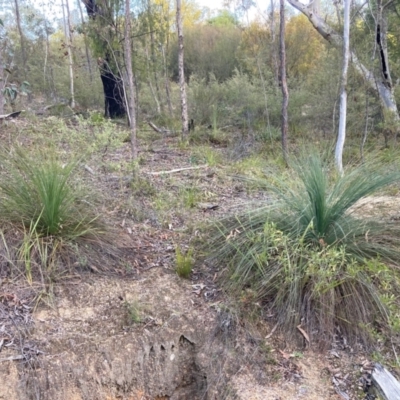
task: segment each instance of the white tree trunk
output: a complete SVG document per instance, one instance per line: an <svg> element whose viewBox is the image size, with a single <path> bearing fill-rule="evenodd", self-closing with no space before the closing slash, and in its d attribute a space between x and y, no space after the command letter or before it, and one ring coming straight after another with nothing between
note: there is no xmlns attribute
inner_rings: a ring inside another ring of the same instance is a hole
<svg viewBox="0 0 400 400"><path fill-rule="evenodd" d="M288 161L288 106L289 96L286 75L286 60L285 37L285 0L280 0L280 30L279 34L280 44L280 77L282 93L282 100L281 123L282 123L281 130L281 137L283 156L287 165Z"/></svg>
<svg viewBox="0 0 400 400"><path fill-rule="evenodd" d="M335 152L335 159L337 168L340 174L343 175L343 164L342 160L343 156L343 150L345 141L346 131L347 100L347 84L348 68L350 56L349 44L350 34L350 6L351 0L344 0L344 18L343 41L343 51L342 72L341 77L340 100L340 114L338 135Z"/></svg>
<svg viewBox="0 0 400 400"><path fill-rule="evenodd" d="M131 143L132 157L133 161L136 161L138 157L137 138L137 129L136 106L136 101L134 80L132 68L132 58L131 33L130 0L126 0L125 5L125 34L124 49L126 73L125 92L126 106L129 122L131 134Z"/></svg>
<svg viewBox="0 0 400 400"><path fill-rule="evenodd" d="M74 88L74 67L72 51L72 45L73 41L72 36L73 36L72 31L71 21L68 0L65 0L65 4L67 13L67 21L64 20L65 29L66 37L65 37L67 44L67 48L69 64L70 87L70 95L71 97L70 102L70 106L73 110L76 105L75 101Z"/></svg>
<svg viewBox="0 0 400 400"><path fill-rule="evenodd" d="M185 83L184 70L184 45L183 43L184 39L183 34L183 28L181 10L181 0L176 0L176 14L178 37L178 47L179 45L178 54L179 82L181 99L181 108L182 130L182 139L186 137L188 133L188 121L187 100Z"/></svg>
<svg viewBox="0 0 400 400"><path fill-rule="evenodd" d="M400 119L392 87L389 87L382 82L382 79L375 79L374 73L366 68L359 60L354 52L350 50L350 58L355 68L364 78L372 90L377 90L383 107L393 115L396 121ZM295 8L301 12L307 17L314 27L329 43L338 48L341 48L343 44L343 37L339 34L326 23L324 19L320 17L317 13L313 12L313 5L306 5L296 0L288 0L289 3Z"/></svg>

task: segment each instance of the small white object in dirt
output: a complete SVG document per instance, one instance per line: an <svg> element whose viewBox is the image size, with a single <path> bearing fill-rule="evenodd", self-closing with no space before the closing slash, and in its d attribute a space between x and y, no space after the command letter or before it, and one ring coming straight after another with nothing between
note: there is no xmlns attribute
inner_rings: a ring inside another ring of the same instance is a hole
<svg viewBox="0 0 400 400"><path fill-rule="evenodd" d="M170 359L172 362L175 358L175 354L171 354Z"/></svg>

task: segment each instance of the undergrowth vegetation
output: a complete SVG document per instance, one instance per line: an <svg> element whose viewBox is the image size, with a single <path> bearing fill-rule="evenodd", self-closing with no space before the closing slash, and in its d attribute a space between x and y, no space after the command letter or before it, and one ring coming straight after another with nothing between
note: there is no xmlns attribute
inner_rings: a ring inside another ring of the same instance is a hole
<svg viewBox="0 0 400 400"><path fill-rule="evenodd" d="M378 166L364 165L351 169L342 177L336 175L327 162L313 151L312 155L292 161L291 178L258 181L258 185L273 194L273 198L265 204L238 215L220 220L217 226L217 232L208 243L213 249L209 260L223 268L222 274L226 287L234 293L241 293L243 289L253 290L257 299L274 317L282 330L292 336L301 325L316 342L327 343L338 331L347 335L348 340L360 339L366 344L371 344L375 334L388 333L398 327L399 314L393 305L400 294L398 264L400 257L400 229L397 223L378 220L362 214L355 206L358 201L399 180L399 172L386 172Z"/></svg>
<svg viewBox="0 0 400 400"><path fill-rule="evenodd" d="M35 276L44 284L48 284L75 267L87 267L88 259L94 264L103 254L112 249L105 226L100 220L81 185L73 182L73 175L77 167L77 162L62 164L55 154L42 152L30 154L26 149L17 148L2 152L0 183L0 206L1 250L3 262L9 266L12 273L22 273L31 284Z"/></svg>
<svg viewBox="0 0 400 400"><path fill-rule="evenodd" d="M176 247L176 272L180 277L184 278L188 278L190 275L192 271L194 262L193 259L193 249L191 248L185 253L178 247Z"/></svg>
<svg viewBox="0 0 400 400"><path fill-rule="evenodd" d="M380 343L400 330L398 264L400 257L400 230L395 220L382 219L376 211L366 215L361 205L374 193L397 193L400 174L394 162L395 152L386 151L378 158L358 166L348 167L343 177L338 176L327 157L318 156L319 150L313 149L307 155L292 159L288 169L285 165L273 130L259 130L266 133L247 133L218 129L222 120L222 110L214 108L214 129L196 128L191 142L175 144L180 163L195 169L161 176L142 173L132 178L132 164L126 156L126 131L118 125L93 114L86 120L80 117L70 124L54 116L15 132L16 140L9 136L9 149L2 152L0 166L0 236L1 268L14 276L22 276L31 284L47 289L57 280L78 270L104 270L118 262L120 254L113 243L115 231L100 218L99 200L108 214L134 238L139 224L147 231L168 229L168 234L180 233L176 241L172 270L182 278L191 277L198 256L188 231L203 231L198 221L206 219L207 250L210 262L219 269L223 284L240 304L257 304L254 310L245 309L246 318L257 318L259 312L274 318L283 333L299 338L299 326L313 342L328 343L335 334L345 335L348 340L370 344L379 339ZM148 144L151 151L143 151L139 170L174 170L168 152L160 152L157 146L166 138L147 137L144 130L139 136L145 150ZM209 221L215 218L215 211L224 214L230 208L243 210L243 199L253 200L246 211L219 220L211 233ZM15 144L28 135L34 143L24 148ZM106 185L101 196L91 185L92 181ZM299 152L303 138L293 139L294 153ZM368 148L364 157L367 161L371 156Z"/></svg>

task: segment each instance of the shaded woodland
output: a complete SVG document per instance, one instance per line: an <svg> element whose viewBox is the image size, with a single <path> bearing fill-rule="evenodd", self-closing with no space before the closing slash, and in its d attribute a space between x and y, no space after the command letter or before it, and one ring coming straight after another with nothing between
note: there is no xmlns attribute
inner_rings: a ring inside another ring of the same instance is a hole
<svg viewBox="0 0 400 400"><path fill-rule="evenodd" d="M3 88L6 112L23 107L37 111L47 106L61 103L68 104L77 112L104 108L105 117L125 117L124 81L127 64L124 49L125 3L116 1L85 1L68 6L68 1L62 4L63 15L54 21L34 4L24 1L2 6L1 48L4 71ZM197 126L209 126L217 122L220 127L228 125L259 138L274 137L280 129L281 99L279 61L279 6L274 3L253 21L244 24L233 12L225 10L212 14L192 1L182 5L185 55L184 68L188 94L188 114ZM322 134L334 138L338 127L341 50L342 12L339 4L321 3L313 9L294 0L287 3L285 46L288 88L290 93L289 112L289 139L299 134ZM363 136L382 134L387 144L397 136L399 63L398 20L397 2L351 4L351 59L348 81L348 135L361 141ZM148 120L174 130L181 116L178 95L178 46L174 4L163 1L132 3L130 7L132 64L131 69L137 97L137 117L139 125Z"/></svg>

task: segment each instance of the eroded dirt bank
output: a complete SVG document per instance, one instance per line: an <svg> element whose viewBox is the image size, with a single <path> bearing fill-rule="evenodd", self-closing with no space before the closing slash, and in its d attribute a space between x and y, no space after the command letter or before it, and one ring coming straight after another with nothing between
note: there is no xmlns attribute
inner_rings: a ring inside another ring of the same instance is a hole
<svg viewBox="0 0 400 400"><path fill-rule="evenodd" d="M201 289L161 268L155 268L143 273L136 279L109 278L92 275L84 276L81 281L63 283L57 288L53 307L40 306L33 314L29 330L25 332L27 341L38 350L36 355L21 360L13 359L22 353L12 346L2 351L3 357L0 367L0 399L15 400L42 399L54 400L173 399L177 400L194 399L322 399L337 398L326 375L321 372L323 365L319 359L310 354L295 363L274 361L260 346L262 339L259 332L249 332L232 315L225 311L222 302L204 302Z"/></svg>

